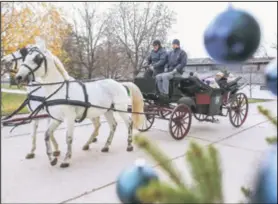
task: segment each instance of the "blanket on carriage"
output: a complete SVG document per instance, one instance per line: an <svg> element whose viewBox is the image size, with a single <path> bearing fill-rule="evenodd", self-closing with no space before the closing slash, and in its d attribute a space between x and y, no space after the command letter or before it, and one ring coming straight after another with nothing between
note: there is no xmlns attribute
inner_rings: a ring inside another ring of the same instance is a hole
<svg viewBox="0 0 278 204"><path fill-rule="evenodd" d="M235 77L231 74L230 73L228 77L224 77L224 75L217 73L216 77L212 76L204 79L200 79L196 73L187 78L183 78L180 82L180 88L182 92L190 95L194 95L195 93L204 92L220 91L223 92L221 93L230 91L234 93L241 89L241 84L240 86L239 81L243 78L241 77Z"/></svg>

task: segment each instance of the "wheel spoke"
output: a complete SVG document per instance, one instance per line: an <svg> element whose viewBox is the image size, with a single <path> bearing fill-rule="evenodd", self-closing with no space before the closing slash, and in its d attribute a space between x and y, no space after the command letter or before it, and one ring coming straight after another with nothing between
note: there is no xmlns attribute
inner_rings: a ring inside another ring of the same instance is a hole
<svg viewBox="0 0 278 204"><path fill-rule="evenodd" d="M238 113L237 116L237 123L235 124L239 125L240 124L239 115Z"/></svg>
<svg viewBox="0 0 278 204"><path fill-rule="evenodd" d="M180 136L180 130L181 130L179 126L178 128L177 135L178 139Z"/></svg>
<svg viewBox="0 0 278 204"><path fill-rule="evenodd" d="M171 128L173 128L177 126L178 125L174 122L171 123Z"/></svg>
<svg viewBox="0 0 278 204"><path fill-rule="evenodd" d="M185 134L187 130L183 125L181 126L182 128L183 129L186 131L184 132Z"/></svg>
<svg viewBox="0 0 278 204"><path fill-rule="evenodd" d="M174 135L175 135L178 128L178 127L177 125L174 131L173 130Z"/></svg>

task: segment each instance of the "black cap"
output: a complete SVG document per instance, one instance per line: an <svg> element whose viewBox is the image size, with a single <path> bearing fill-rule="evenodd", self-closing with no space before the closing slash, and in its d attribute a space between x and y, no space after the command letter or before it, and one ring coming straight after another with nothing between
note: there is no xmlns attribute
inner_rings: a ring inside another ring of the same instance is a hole
<svg viewBox="0 0 278 204"><path fill-rule="evenodd" d="M175 44L180 46L180 41L178 39L174 39L172 42L172 44Z"/></svg>
<svg viewBox="0 0 278 204"><path fill-rule="evenodd" d="M156 45L161 46L161 42L158 40L154 40L153 42L153 46L158 46Z"/></svg>

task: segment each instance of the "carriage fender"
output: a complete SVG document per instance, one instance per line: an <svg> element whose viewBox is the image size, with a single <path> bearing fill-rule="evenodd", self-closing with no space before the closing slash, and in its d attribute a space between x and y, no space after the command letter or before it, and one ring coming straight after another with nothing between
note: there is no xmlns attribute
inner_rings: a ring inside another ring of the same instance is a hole
<svg viewBox="0 0 278 204"><path fill-rule="evenodd" d="M177 104L184 104L190 107L190 108L194 107L195 109L196 105L193 99L189 97L183 97L181 98L177 101Z"/></svg>

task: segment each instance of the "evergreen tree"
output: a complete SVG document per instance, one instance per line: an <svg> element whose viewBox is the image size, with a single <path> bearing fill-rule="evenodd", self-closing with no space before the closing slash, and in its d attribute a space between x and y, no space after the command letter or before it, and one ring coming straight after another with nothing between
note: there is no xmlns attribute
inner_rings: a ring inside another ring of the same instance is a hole
<svg viewBox="0 0 278 204"><path fill-rule="evenodd" d="M164 172L168 175L172 182L168 183L160 180L155 180L145 187L140 188L137 192L138 196L143 203L218 203L223 203L222 176L222 171L221 171L219 154L216 148L211 145L207 147L202 147L195 142L191 142L190 146L184 157L188 163L193 180L193 184L189 185L184 182L185 180L180 172L172 165L170 160L164 152L158 148L156 144L152 142L141 134L140 134L135 137L135 143L146 152L159 164ZM277 120L270 114L268 110L263 108L262 106L258 106L258 110L277 127ZM240 189L244 195L249 199L252 193L250 189L243 187ZM267 138L267 142L271 144L277 143L277 136Z"/></svg>

